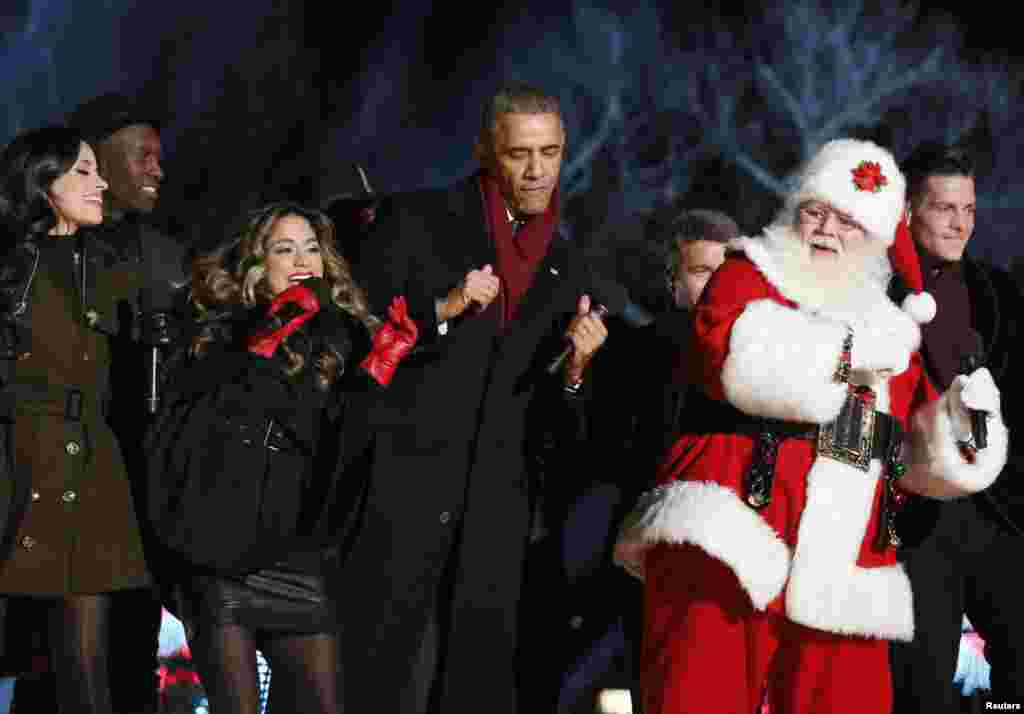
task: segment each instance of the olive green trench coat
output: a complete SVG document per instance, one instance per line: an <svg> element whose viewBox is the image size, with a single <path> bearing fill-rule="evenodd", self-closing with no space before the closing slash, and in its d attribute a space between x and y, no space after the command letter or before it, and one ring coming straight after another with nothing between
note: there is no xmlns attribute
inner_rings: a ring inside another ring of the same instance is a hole
<svg viewBox="0 0 1024 714"><path fill-rule="evenodd" d="M0 594L51 596L107 592L145 586L150 583L125 462L117 440L106 419L104 408L109 391L112 341L118 339L118 313L137 290L137 272L116 265L100 267L102 258L81 241L69 237L44 240L28 247L30 278L24 282L29 313L16 342L6 382L0 385L9 418L2 478L0 482L0 505L6 517L3 526L4 559L0 565Z"/></svg>

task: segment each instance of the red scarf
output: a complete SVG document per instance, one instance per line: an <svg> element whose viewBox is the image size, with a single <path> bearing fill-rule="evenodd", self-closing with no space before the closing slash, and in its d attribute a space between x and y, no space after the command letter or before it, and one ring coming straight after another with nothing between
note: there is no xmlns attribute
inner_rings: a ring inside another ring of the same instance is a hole
<svg viewBox="0 0 1024 714"><path fill-rule="evenodd" d="M494 242L497 261L496 270L502 286L498 299L502 324L506 326L513 321L522 298L532 284L537 268L546 254L559 219L559 190L556 186L546 211L542 214L530 217L514 236L506 204L497 181L484 172L481 176L481 183L487 215Z"/></svg>

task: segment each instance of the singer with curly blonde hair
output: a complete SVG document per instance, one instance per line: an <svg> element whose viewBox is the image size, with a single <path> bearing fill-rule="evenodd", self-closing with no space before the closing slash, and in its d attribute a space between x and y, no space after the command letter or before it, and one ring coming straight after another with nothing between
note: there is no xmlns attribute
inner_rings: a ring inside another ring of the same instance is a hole
<svg viewBox="0 0 1024 714"><path fill-rule="evenodd" d="M230 242L194 263L192 301L198 313L189 357L171 378L164 405L148 438L150 492L149 513L161 542L182 559L180 614L190 633L190 645L215 713L254 714L258 711L257 647L266 655L274 673L269 706L297 712L336 712L335 608L324 578L363 484L357 471L341 463L343 455L360 453L366 422L359 406L372 399L416 341L417 331L399 298L393 303L386 322L371 315L344 259L334 249L334 227L323 213L291 203L275 203L254 212Z"/></svg>

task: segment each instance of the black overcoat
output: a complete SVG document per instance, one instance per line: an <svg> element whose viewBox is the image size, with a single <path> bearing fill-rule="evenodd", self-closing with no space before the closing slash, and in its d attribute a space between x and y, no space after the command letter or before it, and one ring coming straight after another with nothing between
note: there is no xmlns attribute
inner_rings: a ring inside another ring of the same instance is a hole
<svg viewBox="0 0 1024 714"><path fill-rule="evenodd" d="M1024 354L1024 321L1021 316L1022 297L1011 276L1006 271L965 256L961 266L971 305L971 326L981 337L984 363L991 373L1001 392L1003 417L1011 432L1010 452L1007 466L991 487L970 497L980 505L981 511L1014 532L1024 533L1024 484L1019 476L1024 464L1019 434L1024 415L1021 407L1022 387L1020 359ZM915 498L910 506L900 515L901 527L910 542L915 542L934 528L939 511L939 503L929 499ZM921 348L927 361L927 346Z"/></svg>
<svg viewBox="0 0 1024 714"><path fill-rule="evenodd" d="M972 306L972 325L982 338L985 362L1001 391L1004 416L1004 420L1011 429L1011 450L1008 463L994 485L974 498L985 501L1012 529L1024 534L1024 486L1021 482L1022 459L1020 431L1024 414L1021 404L1022 395L1021 365L1019 359L1024 356L1024 320L1021 312L1024 302L1017 286L1008 272L990 265L965 257L962 263L964 276Z"/></svg>
<svg viewBox="0 0 1024 714"><path fill-rule="evenodd" d="M263 305L249 310L239 309L205 321L206 333L212 338L203 357L182 360L167 379L161 407L145 437L147 516L169 562L180 566L186 576L200 570L240 575L289 560L292 567L320 574L319 555L333 549L366 480L344 466L346 446L357 450L356 435L365 433L364 403L377 393L357 365L368 349L366 329L342 311L325 309L286 342L291 350L303 355L305 365L298 374L287 374L287 360L280 349L269 360L246 351L245 336L265 325ZM328 389L319 387L314 366L328 345L340 358L338 377ZM352 428L345 428L342 416L351 416ZM332 481L332 474L346 483Z"/></svg>
<svg viewBox="0 0 1024 714"><path fill-rule="evenodd" d="M651 325L632 329L618 320L609 320L609 338L590 366L585 435L589 446L585 454L559 451L544 464L548 469L585 472L549 485L544 495L548 526L544 539L532 544L525 586L527 618L524 629L543 654L532 657L531 710L559 713L591 711L599 688L639 688L639 654L642 635L643 585L613 562L613 549L619 525L642 493L656 485L656 471L669 445L677 438L683 417L699 421L701 414L685 414L686 395L694 387L678 381L677 367L688 350L692 320L690 311L674 310L659 314ZM550 707L550 687L558 691L557 708ZM588 466L580 470L581 457Z"/></svg>
<svg viewBox="0 0 1024 714"><path fill-rule="evenodd" d="M552 424L572 425L579 414L579 400L565 400L558 378L547 375L545 367L562 348L563 336L580 295L588 292L592 279L579 246L561 231L557 232L514 321L503 331L495 314L499 304L439 329L434 305L472 269L497 262L477 176L449 188L399 196L383 209L377 229L367 242L356 276L368 289L372 306L379 315L394 295L405 295L421 330L421 349L401 364L390 387L371 412L370 425L375 434L374 465L362 522L342 572L342 636L345 711L401 712L408 706L419 643L436 602L445 641L440 711L516 712L516 659L517 609L532 508L540 486L531 475L530 463L545 440L539 433ZM452 585L438 598L443 572ZM548 474L548 478L572 478L572 474Z"/></svg>

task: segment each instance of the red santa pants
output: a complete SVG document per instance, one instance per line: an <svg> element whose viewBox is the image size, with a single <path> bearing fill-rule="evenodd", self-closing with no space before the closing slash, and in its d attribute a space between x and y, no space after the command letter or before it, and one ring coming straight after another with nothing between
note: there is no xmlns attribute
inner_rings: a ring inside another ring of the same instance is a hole
<svg viewBox="0 0 1024 714"><path fill-rule="evenodd" d="M756 612L730 568L693 546L658 546L648 554L645 567L645 631L642 659L642 684L645 714L755 714L766 691L772 714L889 714L892 704L887 641L838 635L807 628L788 621L779 611Z"/></svg>

